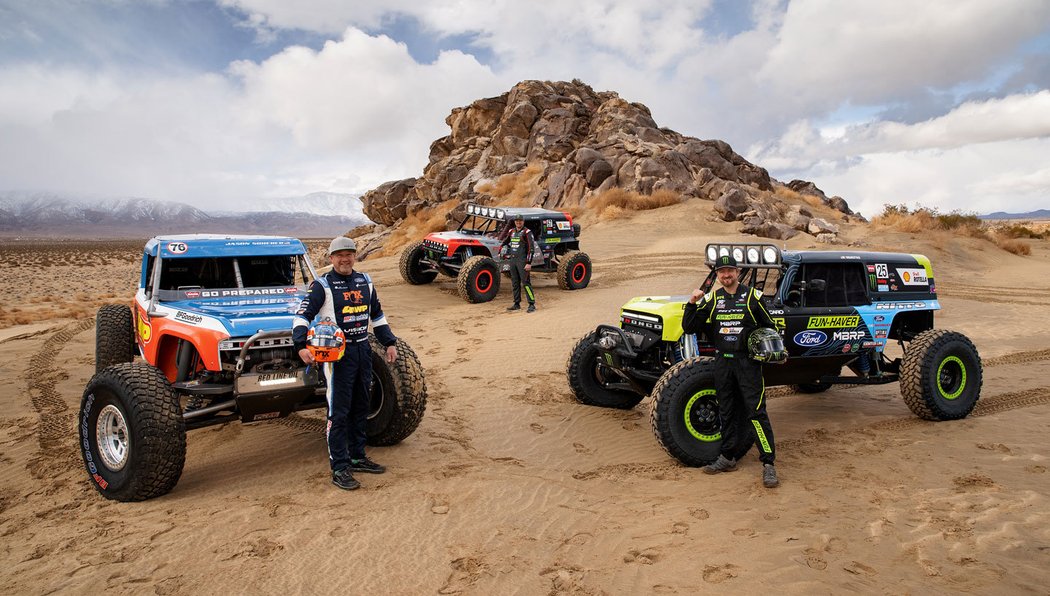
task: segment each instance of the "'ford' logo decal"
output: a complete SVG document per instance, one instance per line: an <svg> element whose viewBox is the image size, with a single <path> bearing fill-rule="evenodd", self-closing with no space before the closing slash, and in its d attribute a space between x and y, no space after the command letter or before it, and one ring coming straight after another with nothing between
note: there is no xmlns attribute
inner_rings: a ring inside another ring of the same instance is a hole
<svg viewBox="0 0 1050 596"><path fill-rule="evenodd" d="M796 344L802 346L819 346L826 342L827 336L824 332L817 330L806 330L796 334L793 339Z"/></svg>

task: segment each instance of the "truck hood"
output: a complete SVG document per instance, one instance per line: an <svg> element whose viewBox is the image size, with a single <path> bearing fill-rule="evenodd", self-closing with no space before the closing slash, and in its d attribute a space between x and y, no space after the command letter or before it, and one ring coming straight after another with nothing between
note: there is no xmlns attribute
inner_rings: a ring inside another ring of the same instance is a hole
<svg viewBox="0 0 1050 596"><path fill-rule="evenodd" d="M469 234L457 231L447 231L443 232L431 233L426 238L426 239L443 243L448 243L452 241L481 241L482 235L478 234Z"/></svg>
<svg viewBox="0 0 1050 596"><path fill-rule="evenodd" d="M259 331L291 330L294 316L306 293L300 292L284 296L248 297L185 300L159 303L158 311L167 312L170 320L192 326L198 326L218 330L224 330L231 337L248 337Z"/></svg>

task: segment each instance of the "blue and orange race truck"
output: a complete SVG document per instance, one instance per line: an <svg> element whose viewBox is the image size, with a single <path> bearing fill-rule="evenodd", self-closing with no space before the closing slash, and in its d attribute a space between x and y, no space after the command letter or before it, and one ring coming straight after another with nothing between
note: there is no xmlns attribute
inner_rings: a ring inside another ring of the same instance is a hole
<svg viewBox="0 0 1050 596"><path fill-rule="evenodd" d="M305 366L292 347L292 320L316 273L301 240L285 237L209 235L177 235L153 238L145 244L138 288L131 305L104 305L96 316L96 373L90 380L82 398L78 427L80 448L91 483L106 498L122 501L145 500L173 490L181 474L185 458L186 431L231 421L251 422L288 416L297 411L326 407L324 375L315 367ZM398 339L398 361L389 365L381 356L384 351L372 335L374 356L368 434L370 445L392 445L409 436L420 423L427 403L423 368L410 346Z"/></svg>

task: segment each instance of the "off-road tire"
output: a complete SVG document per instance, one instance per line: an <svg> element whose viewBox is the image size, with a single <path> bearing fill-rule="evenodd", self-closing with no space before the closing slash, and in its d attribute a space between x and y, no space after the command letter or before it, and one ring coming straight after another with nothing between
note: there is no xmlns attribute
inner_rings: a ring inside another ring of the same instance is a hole
<svg viewBox="0 0 1050 596"><path fill-rule="evenodd" d="M79 444L89 479L96 490L105 498L118 501L140 501L164 495L174 488L182 473L186 450L186 433L179 398L160 369L144 363L122 363L111 366L96 374L90 379L83 395L78 420ZM99 430L108 434L111 440L99 442ZM103 415L103 425L98 423Z"/></svg>
<svg viewBox="0 0 1050 596"><path fill-rule="evenodd" d="M596 345L597 333L592 331L577 342L571 352L567 362L566 369L569 385L577 401L585 405L621 409L630 409L636 406L645 396L637 393L623 390L608 389L603 387L599 377L604 366L600 362L600 353ZM616 374L609 371L610 376Z"/></svg>
<svg viewBox="0 0 1050 596"><path fill-rule="evenodd" d="M559 287L564 290L573 290L586 288L589 283L592 271L592 264L587 253L571 250L561 256L558 264L557 277Z"/></svg>
<svg viewBox="0 0 1050 596"><path fill-rule="evenodd" d="M500 273L498 264L490 257L481 255L471 257L464 263L458 275L457 282L458 293L463 299L471 303L481 303L493 300L498 293L500 285Z"/></svg>
<svg viewBox="0 0 1050 596"><path fill-rule="evenodd" d="M926 420L953 420L967 417L977 404L983 380L981 359L973 343L963 334L941 329L935 329L920 333L907 346L900 369L900 391L905 402L915 415Z"/></svg>
<svg viewBox="0 0 1050 596"><path fill-rule="evenodd" d="M133 361L135 351L135 342L132 312L128 305L104 305L97 311L96 320L95 366L97 373L111 365Z"/></svg>
<svg viewBox="0 0 1050 596"><path fill-rule="evenodd" d="M815 394L822 393L830 389L833 385L829 383L824 383L819 381L815 381L810 383L801 383L790 386L796 393L811 394Z"/></svg>
<svg viewBox="0 0 1050 596"><path fill-rule="evenodd" d="M397 339L397 359L392 365L385 360L385 349L373 335L369 335L369 340L372 352L373 387L370 414L366 430L367 444L377 446L392 445L401 442L415 431L423 418L426 406L427 392L423 367L414 351L403 339Z"/></svg>
<svg viewBox="0 0 1050 596"><path fill-rule="evenodd" d="M714 361L709 358L695 358L675 364L662 376L652 391L653 401L650 417L652 429L659 443L668 453L686 466L697 467L709 464L719 457L721 449L721 431L719 411L714 386Z"/></svg>
<svg viewBox="0 0 1050 596"><path fill-rule="evenodd" d="M427 284L433 282L437 275L437 271L421 271L419 262L424 253L423 246L423 241L417 241L404 249L401 254L399 261L399 268L401 276L411 285L418 285Z"/></svg>

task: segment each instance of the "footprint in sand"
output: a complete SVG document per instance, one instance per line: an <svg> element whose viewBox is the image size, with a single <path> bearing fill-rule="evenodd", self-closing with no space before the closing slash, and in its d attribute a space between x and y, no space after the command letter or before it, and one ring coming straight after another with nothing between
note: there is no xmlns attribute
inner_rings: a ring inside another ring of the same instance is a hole
<svg viewBox="0 0 1050 596"><path fill-rule="evenodd" d="M485 571L487 566L481 557L468 556L455 559L450 562L450 566L452 570L445 583L438 591L439 594L454 594L462 592L477 582Z"/></svg>
<svg viewBox="0 0 1050 596"><path fill-rule="evenodd" d="M627 554L624 555L623 560L626 563L634 563L647 565L651 565L663 556L658 549L649 547L641 550L635 549L630 549Z"/></svg>
<svg viewBox="0 0 1050 596"><path fill-rule="evenodd" d="M584 454L588 454L593 452L593 449L587 447L581 443L577 442L573 444L574 449L577 453Z"/></svg>
<svg viewBox="0 0 1050 596"><path fill-rule="evenodd" d="M536 423L530 423L530 429L534 432L538 434L542 434L546 431L546 427L540 424Z"/></svg>
<svg viewBox="0 0 1050 596"><path fill-rule="evenodd" d="M705 520L710 518L710 513L706 510L702 508L689 508L689 514L693 517L700 520Z"/></svg>
<svg viewBox="0 0 1050 596"><path fill-rule="evenodd" d="M705 566L702 575L704 581L711 583L722 583L733 578L737 577L739 567L730 563L722 565L711 565Z"/></svg>

